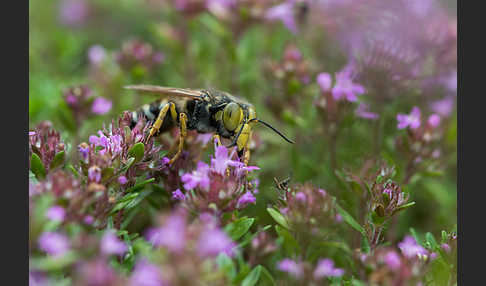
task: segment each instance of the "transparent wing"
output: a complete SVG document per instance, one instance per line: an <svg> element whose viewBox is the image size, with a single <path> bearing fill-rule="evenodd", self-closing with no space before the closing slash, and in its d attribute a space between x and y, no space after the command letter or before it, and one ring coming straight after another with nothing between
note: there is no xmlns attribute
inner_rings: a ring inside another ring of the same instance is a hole
<svg viewBox="0 0 486 286"><path fill-rule="evenodd" d="M140 85L133 85L125 86L124 89L135 90L150 93L156 95L160 95L180 97L185 97L195 99L201 99L204 95L201 91L197 90L177 88L171 87L167 87L152 85L147 85L144 84Z"/></svg>

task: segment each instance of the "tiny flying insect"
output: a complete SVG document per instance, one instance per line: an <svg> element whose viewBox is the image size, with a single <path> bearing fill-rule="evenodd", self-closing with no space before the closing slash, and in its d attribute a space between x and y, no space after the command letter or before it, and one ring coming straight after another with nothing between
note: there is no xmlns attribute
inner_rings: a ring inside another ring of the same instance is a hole
<svg viewBox="0 0 486 286"><path fill-rule="evenodd" d="M249 146L253 124L260 123L274 131L289 143L294 143L280 132L269 124L257 118L255 109L253 105L241 99L226 92L210 89L187 89L149 85L131 85L124 87L127 89L150 93L161 97L150 104L145 104L140 110L132 112L132 129L141 117L145 117L149 121L153 121L147 140L176 126L180 128L178 151L168 164L171 164L176 160L182 151L184 140L187 134L187 130L195 130L199 133L215 133L216 141L220 144L220 137L230 139L232 143L228 147L237 146L238 155L247 166L250 157Z"/></svg>

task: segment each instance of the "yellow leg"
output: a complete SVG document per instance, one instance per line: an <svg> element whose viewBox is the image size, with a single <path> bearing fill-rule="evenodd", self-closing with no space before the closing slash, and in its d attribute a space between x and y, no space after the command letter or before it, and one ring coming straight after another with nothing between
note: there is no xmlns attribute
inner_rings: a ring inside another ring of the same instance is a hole
<svg viewBox="0 0 486 286"><path fill-rule="evenodd" d="M247 146L244 151L243 160L243 161L245 165L245 166L249 166L248 165L250 158L250 153L249 146Z"/></svg>
<svg viewBox="0 0 486 286"><path fill-rule="evenodd" d="M221 146L222 145L221 143L220 136L217 134L216 134L212 136L212 141L214 142L216 139L216 144L217 146Z"/></svg>
<svg viewBox="0 0 486 286"><path fill-rule="evenodd" d="M151 127L150 132L148 136L145 141L146 142L155 134L156 134L161 127L165 118L166 115L170 108L172 118L173 118L175 122L177 119L177 113L175 109L175 104L171 102L166 103L159 113L157 118L153 125Z"/></svg>
<svg viewBox="0 0 486 286"><path fill-rule="evenodd" d="M179 144L177 153L174 156L169 162L169 164L171 164L178 158L182 151L184 142L184 139L187 135L186 123L187 119L187 115L184 113L180 113L179 118L180 131L179 138Z"/></svg>

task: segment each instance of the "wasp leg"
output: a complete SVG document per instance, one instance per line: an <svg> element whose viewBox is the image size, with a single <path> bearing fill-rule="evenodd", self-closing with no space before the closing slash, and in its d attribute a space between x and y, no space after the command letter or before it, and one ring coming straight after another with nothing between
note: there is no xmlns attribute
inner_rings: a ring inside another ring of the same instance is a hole
<svg viewBox="0 0 486 286"><path fill-rule="evenodd" d="M179 144L177 153L174 156L169 162L169 164L171 164L178 158L182 151L184 142L184 139L187 135L187 126L186 128L187 115L184 113L180 113L179 116L180 131L179 140Z"/></svg>
<svg viewBox="0 0 486 286"><path fill-rule="evenodd" d="M177 119L177 113L175 109L175 104L172 102L168 102L160 111L157 118L154 123L151 127L150 132L145 141L146 142L155 134L158 132L162 125L168 111L170 110L173 120L176 121Z"/></svg>
<svg viewBox="0 0 486 286"><path fill-rule="evenodd" d="M220 138L221 137L217 134L216 134L212 136L212 140L213 142L216 141L216 144L218 147L222 145Z"/></svg>

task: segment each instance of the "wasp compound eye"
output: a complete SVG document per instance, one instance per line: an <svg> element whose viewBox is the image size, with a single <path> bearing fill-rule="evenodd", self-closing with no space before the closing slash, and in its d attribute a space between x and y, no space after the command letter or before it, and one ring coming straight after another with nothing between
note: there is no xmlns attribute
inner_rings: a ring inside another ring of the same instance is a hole
<svg viewBox="0 0 486 286"><path fill-rule="evenodd" d="M234 131L238 126L241 121L243 113L241 108L240 108L238 104L234 103L228 103L224 109L223 114L223 123L225 128L229 131Z"/></svg>

